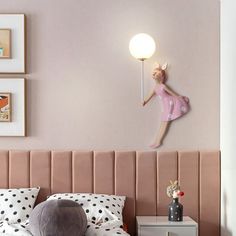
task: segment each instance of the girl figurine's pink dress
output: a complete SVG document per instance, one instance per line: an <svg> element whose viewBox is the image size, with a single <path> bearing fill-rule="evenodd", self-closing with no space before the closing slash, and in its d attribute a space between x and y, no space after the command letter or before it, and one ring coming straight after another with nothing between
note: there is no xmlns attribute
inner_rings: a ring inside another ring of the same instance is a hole
<svg viewBox="0 0 236 236"><path fill-rule="evenodd" d="M167 92L166 92L164 88L166 86L163 84L161 84L155 88L155 92L157 96L159 96L160 99L162 103L163 109L161 121L171 121L176 119L182 116L188 112L190 108L189 105L189 99L186 97L179 97L171 95Z"/></svg>

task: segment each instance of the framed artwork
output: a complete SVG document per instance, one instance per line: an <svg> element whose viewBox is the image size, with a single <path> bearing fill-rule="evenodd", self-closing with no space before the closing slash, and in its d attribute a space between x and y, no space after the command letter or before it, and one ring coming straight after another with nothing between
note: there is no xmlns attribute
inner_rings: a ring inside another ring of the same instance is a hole
<svg viewBox="0 0 236 236"><path fill-rule="evenodd" d="M25 93L26 87L26 80L23 78L0 78L0 136L26 136L25 120L26 112L25 104L26 102L26 97Z"/></svg>
<svg viewBox="0 0 236 236"><path fill-rule="evenodd" d="M0 92L0 122L10 122L11 120L11 93Z"/></svg>
<svg viewBox="0 0 236 236"><path fill-rule="evenodd" d="M11 58L11 30L9 29L0 29L0 59L7 59Z"/></svg>
<svg viewBox="0 0 236 236"><path fill-rule="evenodd" d="M4 74L13 73L26 73L26 51L25 38L26 18L24 14L0 14L0 73Z"/></svg>

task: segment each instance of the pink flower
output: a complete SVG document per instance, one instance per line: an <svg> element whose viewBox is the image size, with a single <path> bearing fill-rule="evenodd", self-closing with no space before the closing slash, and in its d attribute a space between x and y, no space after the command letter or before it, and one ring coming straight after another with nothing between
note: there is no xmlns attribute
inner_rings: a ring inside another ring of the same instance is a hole
<svg viewBox="0 0 236 236"><path fill-rule="evenodd" d="M178 196L182 197L183 195L184 197L184 192L180 191L178 192Z"/></svg>

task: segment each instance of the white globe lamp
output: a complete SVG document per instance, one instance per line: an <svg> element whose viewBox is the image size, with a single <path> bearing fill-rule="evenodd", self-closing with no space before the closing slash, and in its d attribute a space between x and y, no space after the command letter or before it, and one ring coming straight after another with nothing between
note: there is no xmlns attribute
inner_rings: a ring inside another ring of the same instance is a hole
<svg viewBox="0 0 236 236"><path fill-rule="evenodd" d="M129 49L132 56L136 58L136 59L143 60L150 58L154 53L156 49L156 45L154 40L150 35L143 33L142 33L135 35L130 41L129 45Z"/></svg>
<svg viewBox="0 0 236 236"><path fill-rule="evenodd" d="M154 54L156 49L156 45L154 40L150 35L143 33L139 33L131 38L129 45L129 48L131 55L142 62L141 65L141 100L142 104L144 100L144 60L148 59L149 58Z"/></svg>

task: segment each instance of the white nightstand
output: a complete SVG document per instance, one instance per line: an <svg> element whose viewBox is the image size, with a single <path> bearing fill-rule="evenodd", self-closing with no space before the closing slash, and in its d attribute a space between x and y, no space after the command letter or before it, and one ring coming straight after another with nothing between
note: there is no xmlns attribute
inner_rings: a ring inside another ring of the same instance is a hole
<svg viewBox="0 0 236 236"><path fill-rule="evenodd" d="M197 236L198 234L198 224L193 220L189 217L184 217L183 221L181 222L169 222L167 216L138 216L136 217L137 223L137 228L138 236Z"/></svg>

